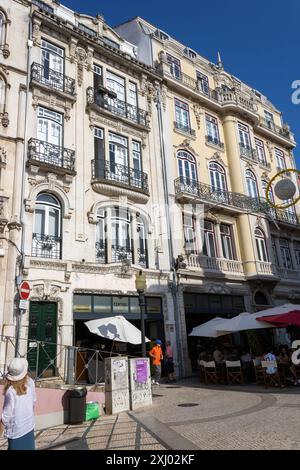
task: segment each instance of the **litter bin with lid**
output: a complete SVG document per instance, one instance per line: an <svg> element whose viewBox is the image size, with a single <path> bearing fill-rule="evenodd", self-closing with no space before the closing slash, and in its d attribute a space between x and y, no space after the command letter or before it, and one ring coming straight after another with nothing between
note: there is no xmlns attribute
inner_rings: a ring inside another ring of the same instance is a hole
<svg viewBox="0 0 300 470"><path fill-rule="evenodd" d="M86 403L86 399L87 391L86 387L77 387L69 391L69 424L80 424L85 421Z"/></svg>

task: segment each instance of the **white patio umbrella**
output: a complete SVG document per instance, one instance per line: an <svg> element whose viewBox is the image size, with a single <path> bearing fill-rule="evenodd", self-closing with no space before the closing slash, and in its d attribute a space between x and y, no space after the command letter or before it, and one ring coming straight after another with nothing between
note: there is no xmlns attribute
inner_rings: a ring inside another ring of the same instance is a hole
<svg viewBox="0 0 300 470"><path fill-rule="evenodd" d="M98 319L85 322L85 324L91 332L102 337L115 341L131 343L132 344L141 344L141 331L128 321L124 318L126 317L119 315L121 316L107 317ZM150 340L146 337L144 341L149 342Z"/></svg>
<svg viewBox="0 0 300 470"><path fill-rule="evenodd" d="M226 330L232 333L237 332L248 330L259 329L270 328L274 328L274 325L258 321L256 318L256 313L252 314L247 312L244 312L228 320L226 320L218 324L217 329L219 333Z"/></svg>
<svg viewBox="0 0 300 470"><path fill-rule="evenodd" d="M223 318L217 317L211 320L200 325L194 328L193 329L189 336L208 337L214 338L228 334L228 332L224 331L219 331L219 324L221 323L225 325L227 320Z"/></svg>

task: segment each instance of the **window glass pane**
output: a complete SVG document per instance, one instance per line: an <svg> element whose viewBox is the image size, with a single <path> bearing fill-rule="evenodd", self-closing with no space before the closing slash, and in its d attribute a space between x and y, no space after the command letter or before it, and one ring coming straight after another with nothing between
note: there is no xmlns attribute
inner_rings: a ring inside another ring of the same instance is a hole
<svg viewBox="0 0 300 470"><path fill-rule="evenodd" d="M92 296L90 295L83 295L75 294L73 297L73 308L74 312L91 312L92 310Z"/></svg>
<svg viewBox="0 0 300 470"><path fill-rule="evenodd" d="M94 311L95 313L104 314L111 314L111 297L109 296L96 296L96 294L93 298L94 304Z"/></svg>
<svg viewBox="0 0 300 470"><path fill-rule="evenodd" d="M161 302L159 298L151 297L147 297L147 312L150 313L160 313L161 311Z"/></svg>
<svg viewBox="0 0 300 470"><path fill-rule="evenodd" d="M45 228L45 210L41 208L42 209L36 209L35 212L35 233L40 234L44 234Z"/></svg>
<svg viewBox="0 0 300 470"><path fill-rule="evenodd" d="M140 310L139 301L137 297L130 297L130 311L131 313L135 313L140 314Z"/></svg>
<svg viewBox="0 0 300 470"><path fill-rule="evenodd" d="M113 313L115 314L119 314L123 315L128 313L129 311L128 297L113 297Z"/></svg>
<svg viewBox="0 0 300 470"><path fill-rule="evenodd" d="M59 236L59 232L58 234L59 228L59 214L57 210L53 208L49 208L49 216L48 231L48 235L57 236Z"/></svg>

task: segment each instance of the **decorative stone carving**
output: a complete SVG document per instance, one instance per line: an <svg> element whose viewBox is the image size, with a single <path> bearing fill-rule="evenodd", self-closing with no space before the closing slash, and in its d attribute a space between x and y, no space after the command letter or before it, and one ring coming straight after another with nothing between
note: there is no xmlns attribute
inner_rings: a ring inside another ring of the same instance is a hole
<svg viewBox="0 0 300 470"><path fill-rule="evenodd" d="M256 223L257 227L261 228L261 229L265 228L263 226L262 218L261 217L257 217L256 219Z"/></svg>
<svg viewBox="0 0 300 470"><path fill-rule="evenodd" d="M77 46L79 47L76 47L75 57L77 61L77 81L79 86L81 86L83 81L83 72L84 66L87 60L88 55L87 54L86 50L84 48Z"/></svg>
<svg viewBox="0 0 300 470"><path fill-rule="evenodd" d="M4 147L0 146L0 168L4 168L6 166L7 156L7 152Z"/></svg>
<svg viewBox="0 0 300 470"><path fill-rule="evenodd" d="M0 233L3 233L8 221L6 210L6 200L8 199L1 196L0 197Z"/></svg>
<svg viewBox="0 0 300 470"><path fill-rule="evenodd" d="M205 292L209 293L222 294L231 294L232 292L230 287L223 284L210 283L212 284L207 284L205 287Z"/></svg>
<svg viewBox="0 0 300 470"><path fill-rule="evenodd" d="M271 162L273 162L273 157L274 147L270 141L266 141L266 145L268 150Z"/></svg>
<svg viewBox="0 0 300 470"><path fill-rule="evenodd" d="M6 59L8 58L10 54L9 46L7 43L3 45L2 48L2 54L5 60Z"/></svg>
<svg viewBox="0 0 300 470"><path fill-rule="evenodd" d="M0 119L3 127L8 127L10 121L9 120L9 116L7 112L3 112L5 113L0 113Z"/></svg>
<svg viewBox="0 0 300 470"><path fill-rule="evenodd" d="M36 45L39 43L39 36L41 24L41 22L39 19L35 18L33 19L32 36L33 40L33 44Z"/></svg>
<svg viewBox="0 0 300 470"><path fill-rule="evenodd" d="M201 116L203 115L203 111L200 105L199 104L195 104L193 105L193 109L195 116L198 130L201 126Z"/></svg>

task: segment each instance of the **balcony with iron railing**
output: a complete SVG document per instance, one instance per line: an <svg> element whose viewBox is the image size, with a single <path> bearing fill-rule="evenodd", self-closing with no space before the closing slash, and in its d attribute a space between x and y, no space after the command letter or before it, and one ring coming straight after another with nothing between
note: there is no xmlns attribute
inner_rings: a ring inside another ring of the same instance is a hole
<svg viewBox="0 0 300 470"><path fill-rule="evenodd" d="M244 144L240 142L239 145L241 158L242 158L251 162L252 163L256 163L269 170L271 169L271 164L269 163L264 159L259 157L257 150L250 147L245 146Z"/></svg>
<svg viewBox="0 0 300 470"><path fill-rule="evenodd" d="M124 195L135 202L142 203L148 202L149 196L148 175L144 172L133 168L112 162L106 161L104 162L96 160L92 160L92 180L91 182L93 190L101 194L112 196Z"/></svg>
<svg viewBox="0 0 300 470"><path fill-rule="evenodd" d="M61 237L50 235L43 234L33 233L32 244L32 251L31 253L32 257L46 258L55 259L60 259L61 257L62 240Z"/></svg>
<svg viewBox="0 0 300 470"><path fill-rule="evenodd" d="M262 117L260 117L259 120L259 126L264 129L273 133L273 137L275 136L281 140L287 140L293 143L295 143L293 134L289 129L287 125L283 125L282 127L278 126L272 121Z"/></svg>
<svg viewBox="0 0 300 470"><path fill-rule="evenodd" d="M137 248L136 253L132 247L128 246L113 244L109 247L110 249L109 251L106 240L102 240L95 243L95 247L96 251L96 262L100 264L117 263L122 263L127 262L131 264L137 263L136 264L144 268L148 268L148 254L146 248Z"/></svg>
<svg viewBox="0 0 300 470"><path fill-rule="evenodd" d="M59 174L64 174L75 175L75 151L33 138L28 141L28 158L27 165L31 165L38 166L42 170L55 172Z"/></svg>
<svg viewBox="0 0 300 470"><path fill-rule="evenodd" d="M204 99L209 101L213 104L217 104L219 108L224 107L229 107L240 108L253 113L257 113L258 108L254 100L253 100L243 93L235 90L224 89L220 88L216 89L212 89L207 85L204 87L201 81L194 78L180 71L176 70L176 72L167 64L165 64L163 75L170 78L184 87L186 87L190 90L194 91L197 95L201 95Z"/></svg>
<svg viewBox="0 0 300 470"><path fill-rule="evenodd" d="M88 106L94 106L98 109L104 110L104 111L117 116L135 124L148 128L148 114L146 111L120 100L116 98L111 98L109 95L109 91L96 92L92 87L87 87L87 102Z"/></svg>
<svg viewBox="0 0 300 470"><path fill-rule="evenodd" d="M194 129L191 129L191 127L183 124L183 123L175 121L174 122L174 128L175 130L180 132L181 133L186 134L190 136L195 137L196 135L196 133Z"/></svg>
<svg viewBox="0 0 300 470"><path fill-rule="evenodd" d="M261 198L252 198L244 194L218 189L204 183L198 182L188 178L180 177L175 180L175 196L178 201L186 202L196 198L200 201L212 206L220 205L230 211L245 212L243 211L256 212L265 212L269 207L268 203Z"/></svg>
<svg viewBox="0 0 300 470"><path fill-rule="evenodd" d="M45 87L50 88L58 92L63 93L72 97L73 102L75 99L75 80L63 74L35 62L31 65L31 83L39 84Z"/></svg>
<svg viewBox="0 0 300 470"><path fill-rule="evenodd" d="M224 143L221 142L219 138L215 137L214 137L211 135L207 135L205 136L206 140L206 143L209 145L215 146L222 150L224 150Z"/></svg>

